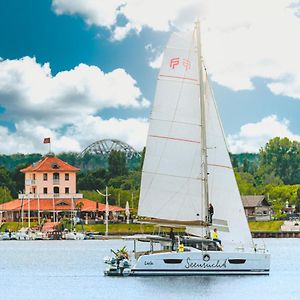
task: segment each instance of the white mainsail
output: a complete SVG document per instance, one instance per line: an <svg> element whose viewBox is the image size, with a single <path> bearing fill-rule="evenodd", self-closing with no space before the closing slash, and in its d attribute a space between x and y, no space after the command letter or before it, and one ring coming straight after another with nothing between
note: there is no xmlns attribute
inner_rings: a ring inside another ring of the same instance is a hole
<svg viewBox="0 0 300 300"><path fill-rule="evenodd" d="M207 214L204 201L203 176L203 162L201 158L201 125L200 96L197 41L196 31L183 34L173 33L165 49L163 63L158 78L157 88L150 121L142 178L140 199L138 212L140 216L177 222L183 222L196 224L196 221L204 221ZM207 80L205 84L205 107L208 178L209 200L214 206L213 226L219 228L221 239L233 245L252 246L252 240L236 183L222 127L212 93ZM203 236L203 227L188 227L187 232Z"/></svg>
<svg viewBox="0 0 300 300"><path fill-rule="evenodd" d="M192 222L204 220L204 214L201 202L202 187L201 180L201 158L199 154L201 150L200 138L201 134L200 121L199 86L196 43L194 31L184 34L173 33L165 50L163 62L158 78L156 94L151 115L143 170L138 215L153 218L183 222Z"/></svg>

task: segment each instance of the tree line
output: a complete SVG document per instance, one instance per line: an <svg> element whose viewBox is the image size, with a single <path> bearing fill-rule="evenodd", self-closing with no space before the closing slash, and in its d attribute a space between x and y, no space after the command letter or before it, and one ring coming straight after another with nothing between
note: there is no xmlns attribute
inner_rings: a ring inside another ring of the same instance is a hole
<svg viewBox="0 0 300 300"><path fill-rule="evenodd" d="M257 154L251 153L231 154L231 159L234 169L238 185L241 195L245 195L264 194L269 198L275 212L280 216L280 211L287 201L291 205L295 205L299 212L300 200L300 143L296 141L292 141L287 138L281 138L277 137L270 140ZM84 196L88 198L103 202L104 200L95 191L96 189L104 191L106 185L109 187L110 198L111 204L119 204L124 207L127 200L137 208L140 184L141 168L143 162L143 158L137 158L127 159L124 152L112 151L108 157L101 156L92 154L88 154L82 157L77 153L70 152L57 155L61 159L81 169L77 176L77 187L79 192L83 192ZM42 154L15 154L13 155L0 155L0 202L7 201L17 196L18 192L24 189L24 175L19 170L42 158Z"/></svg>

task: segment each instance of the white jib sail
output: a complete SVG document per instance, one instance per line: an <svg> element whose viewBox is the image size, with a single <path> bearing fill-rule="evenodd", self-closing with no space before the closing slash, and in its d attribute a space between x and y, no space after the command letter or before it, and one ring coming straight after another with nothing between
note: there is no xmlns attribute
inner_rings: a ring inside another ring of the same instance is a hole
<svg viewBox="0 0 300 300"><path fill-rule="evenodd" d="M201 172L200 115L198 70L196 40L194 31L183 34L173 33L165 49L163 63L158 78L157 88L151 116L147 141L145 158L143 167L140 198L138 212L139 216L151 217L159 219L179 221L198 221L204 220L203 204L201 200L202 194Z"/></svg>
<svg viewBox="0 0 300 300"><path fill-rule="evenodd" d="M217 228L219 232L219 236L225 245L234 247L241 246L248 248L253 246L252 238L247 221L232 167L222 126L214 99L213 95L207 80L206 82L206 118L207 122L206 127L207 137L208 171L209 201L214 206L213 227ZM196 234L202 231L190 228L189 232Z"/></svg>

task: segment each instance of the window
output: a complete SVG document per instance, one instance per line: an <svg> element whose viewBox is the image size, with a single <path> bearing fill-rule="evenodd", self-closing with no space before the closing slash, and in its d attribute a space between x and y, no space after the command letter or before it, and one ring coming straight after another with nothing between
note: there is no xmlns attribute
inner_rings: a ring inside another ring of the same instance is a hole
<svg viewBox="0 0 300 300"><path fill-rule="evenodd" d="M36 174L33 174L33 180L37 179L36 178Z"/></svg>
<svg viewBox="0 0 300 300"><path fill-rule="evenodd" d="M54 187L53 190L54 194L59 194L59 187Z"/></svg>
<svg viewBox="0 0 300 300"><path fill-rule="evenodd" d="M65 202L60 202L55 205L57 206L69 206L69 204Z"/></svg>
<svg viewBox="0 0 300 300"><path fill-rule="evenodd" d="M43 175L43 180L46 181L48 180L48 175L49 174L45 173Z"/></svg>
<svg viewBox="0 0 300 300"><path fill-rule="evenodd" d="M53 173L53 179L55 180L59 180L59 173Z"/></svg>
<svg viewBox="0 0 300 300"><path fill-rule="evenodd" d="M36 192L36 188L34 186L33 190L33 194L37 193Z"/></svg>
<svg viewBox="0 0 300 300"><path fill-rule="evenodd" d="M69 181L69 173L65 173L65 181Z"/></svg>
<svg viewBox="0 0 300 300"><path fill-rule="evenodd" d="M47 191L47 187L44 187L43 189L43 193L45 194L49 193Z"/></svg>
<svg viewBox="0 0 300 300"><path fill-rule="evenodd" d="M65 187L65 194L69 194L69 187Z"/></svg>
<svg viewBox="0 0 300 300"><path fill-rule="evenodd" d="M54 169L59 169L60 166L56 163L52 163L51 167Z"/></svg>

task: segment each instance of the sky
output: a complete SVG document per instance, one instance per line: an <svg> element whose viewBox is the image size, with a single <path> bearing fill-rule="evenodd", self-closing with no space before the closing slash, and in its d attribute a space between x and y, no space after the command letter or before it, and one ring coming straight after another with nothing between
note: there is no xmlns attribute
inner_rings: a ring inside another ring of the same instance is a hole
<svg viewBox="0 0 300 300"><path fill-rule="evenodd" d="M300 41L300 1L284 0L150 0L0 0L0 154L47 152L48 148L43 142L44 137L51 137L52 150L56 153L67 151L80 152L93 142L106 138L119 139L140 150L145 146L148 126L148 119L155 93L157 75L161 63L163 50L172 32L191 29L195 19L200 17L204 59L212 84L230 151L234 153L257 152L269 139L278 136L300 141Z"/></svg>

